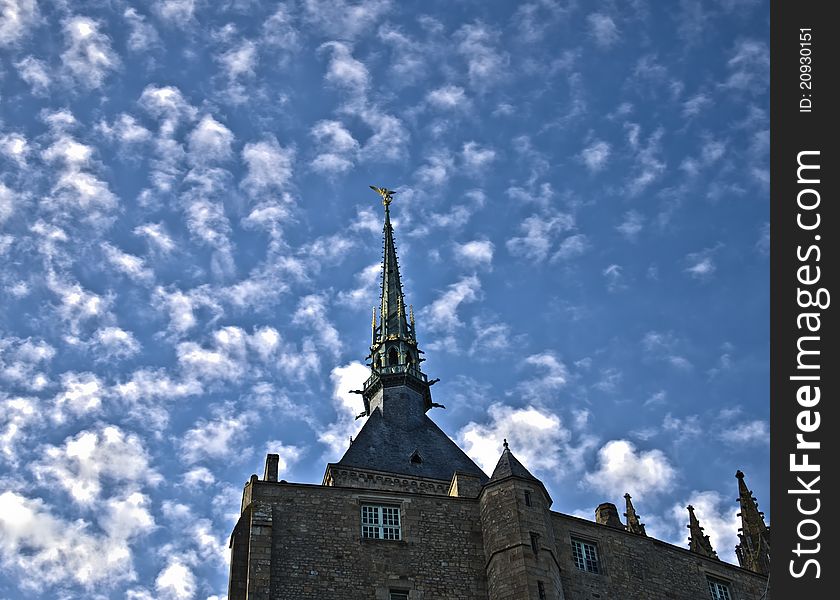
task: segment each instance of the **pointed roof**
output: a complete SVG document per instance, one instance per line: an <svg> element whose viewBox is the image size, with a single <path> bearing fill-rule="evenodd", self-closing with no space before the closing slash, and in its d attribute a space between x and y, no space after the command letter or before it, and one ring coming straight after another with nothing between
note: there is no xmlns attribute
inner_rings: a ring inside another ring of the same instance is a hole
<svg viewBox="0 0 840 600"><path fill-rule="evenodd" d="M449 481L457 471L478 477L483 485L488 480L487 475L430 419L425 414L419 422L411 423L401 419L387 419L381 411L377 410L372 413L337 465Z"/></svg>
<svg viewBox="0 0 840 600"><path fill-rule="evenodd" d="M496 466L490 478L490 481L495 481L509 477L516 477L538 481L540 481L531 474L511 452L506 439L504 441L504 449Z"/></svg>
<svg viewBox="0 0 840 600"><path fill-rule="evenodd" d="M690 529L689 546L689 551L700 554L713 559L719 559L710 542L709 536L703 533L704 528L700 526L699 521L695 515L693 506L688 504L687 509L689 513L689 525L686 526Z"/></svg>
<svg viewBox="0 0 840 600"><path fill-rule="evenodd" d="M513 454L510 450L506 438L503 443L504 449L490 478L488 484L495 483L513 477L532 481L540 486L548 500L549 506L552 501L550 495L542 482L528 471L528 470Z"/></svg>
<svg viewBox="0 0 840 600"><path fill-rule="evenodd" d="M626 502L626 511L624 514L627 520L627 524L626 528L629 532L644 536L646 536L645 525L640 522L640 518L636 512L631 500L631 497L629 493L625 493L624 497Z"/></svg>

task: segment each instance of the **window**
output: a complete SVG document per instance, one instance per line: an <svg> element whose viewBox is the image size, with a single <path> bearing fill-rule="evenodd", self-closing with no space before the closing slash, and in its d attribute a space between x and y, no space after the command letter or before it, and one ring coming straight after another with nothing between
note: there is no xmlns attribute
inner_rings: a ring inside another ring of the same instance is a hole
<svg viewBox="0 0 840 600"><path fill-rule="evenodd" d="M729 588L729 584L723 581L709 577L708 582L712 600L732 600Z"/></svg>
<svg viewBox="0 0 840 600"><path fill-rule="evenodd" d="M546 600L546 596L545 587L542 581L538 581L538 590L539 600Z"/></svg>
<svg viewBox="0 0 840 600"><path fill-rule="evenodd" d="M397 352L395 348L391 348L389 352L388 357L389 365L397 365L399 362L399 357Z"/></svg>
<svg viewBox="0 0 840 600"><path fill-rule="evenodd" d="M529 491L525 491L524 494L525 505L529 507L532 506L531 497L531 492Z"/></svg>
<svg viewBox="0 0 840 600"><path fill-rule="evenodd" d="M572 539L572 552L575 565L578 569L588 572L597 574L600 573L600 569L597 546L593 543Z"/></svg>
<svg viewBox="0 0 840 600"><path fill-rule="evenodd" d="M389 600L408 600L409 598L408 591L402 590L395 590L391 589L389 593Z"/></svg>
<svg viewBox="0 0 840 600"><path fill-rule="evenodd" d="M530 536L531 546L534 554L538 554L540 546L540 535L534 532L530 532Z"/></svg>
<svg viewBox="0 0 840 600"><path fill-rule="evenodd" d="M363 538L394 540L401 540L400 515L400 510L399 506L388 506L384 505L362 504L361 511L362 534Z"/></svg>

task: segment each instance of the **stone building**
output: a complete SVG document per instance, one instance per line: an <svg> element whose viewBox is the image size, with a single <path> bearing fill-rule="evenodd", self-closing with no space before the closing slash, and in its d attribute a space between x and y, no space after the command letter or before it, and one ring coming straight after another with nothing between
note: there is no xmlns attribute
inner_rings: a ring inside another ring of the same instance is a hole
<svg viewBox="0 0 840 600"><path fill-rule="evenodd" d="M341 459L326 466L322 485L278 482L278 455L268 454L263 479L253 474L244 489L240 518L230 538L231 556L228 600L334 599L369 600L581 600L598 599L761 600L768 599L769 531L739 470L738 474L742 527L737 553L741 567L719 561L693 510L689 505L689 550L648 537L628 493L623 523L614 504L600 504L592 521L550 510L553 502L545 486L517 459L505 441L498 463L489 478L429 417L432 384L421 368L423 353L418 347L412 310L406 311L389 211L392 192L379 188L385 207L381 305L374 313L369 359L372 372L360 391L366 422Z"/></svg>

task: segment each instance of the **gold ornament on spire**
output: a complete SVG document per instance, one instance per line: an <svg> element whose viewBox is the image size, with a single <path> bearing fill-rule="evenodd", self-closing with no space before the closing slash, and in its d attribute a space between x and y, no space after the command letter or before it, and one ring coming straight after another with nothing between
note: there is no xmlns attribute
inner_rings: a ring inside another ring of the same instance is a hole
<svg viewBox="0 0 840 600"><path fill-rule="evenodd" d="M387 208L392 201L392 197L396 192L387 189L387 188L370 185L369 187L375 191L381 196L383 201L383 205Z"/></svg>

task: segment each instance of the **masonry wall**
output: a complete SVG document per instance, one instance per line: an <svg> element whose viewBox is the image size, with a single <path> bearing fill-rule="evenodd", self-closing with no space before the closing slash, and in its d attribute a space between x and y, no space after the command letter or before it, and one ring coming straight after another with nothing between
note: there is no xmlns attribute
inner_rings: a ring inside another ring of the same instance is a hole
<svg viewBox="0 0 840 600"><path fill-rule="evenodd" d="M451 497L389 494L385 492L320 486L252 481L245 489L253 506L271 507L271 528L263 527L260 533L251 537L251 546L261 547L270 537L271 549L270 581L266 592L258 581L249 582L248 600L266 600L342 598L387 600L390 589L408 590L410 600L471 600L487 598L481 528L477 501ZM360 504L366 501L401 505L403 541L361 539Z"/></svg>
<svg viewBox="0 0 840 600"><path fill-rule="evenodd" d="M234 532L230 600L298 600L336 598L359 600L387 600L390 589L408 590L410 600L488 600L489 593L486 575L487 544L492 532L483 532L478 499L311 485L268 482L251 479L243 496L244 517ZM765 578L736 566L706 558L652 538L643 537L578 518L545 510L538 490L526 484L532 491L534 519L544 510L553 534L542 536L544 543L553 537L554 553L544 546L539 555L540 565L558 562L561 586L545 585L548 600L709 600L708 576L728 582L733 600L769 600ZM401 505L403 541L361 539L359 506L364 502ZM571 538L596 543L602 572L594 575L577 569L572 559ZM521 553L520 567L533 558L528 542L517 533L512 556ZM526 530L539 530L537 521L522 513L515 518ZM525 511L520 501L523 485L511 486L517 501L506 503L517 511ZM492 520L498 523L503 540L505 515L490 519L485 515L485 529ZM506 576L502 567L496 584L518 575L513 567ZM523 600L539 598L530 584ZM549 583L549 573L534 573L535 578Z"/></svg>
<svg viewBox="0 0 840 600"><path fill-rule="evenodd" d="M624 599L633 600L707 600L711 598L707 581L708 576L729 583L733 600L769 600L770 595L764 596L766 581L764 577L730 564L704 557L655 539L640 536L560 513L551 513L561 569L561 577L566 600ZM571 538L596 543L602 568L601 575L582 571L575 566L572 555Z"/></svg>

